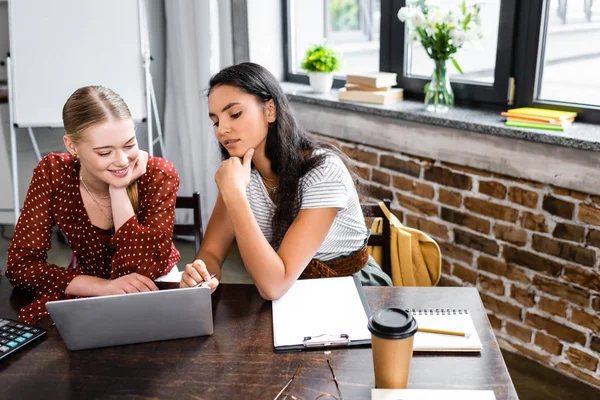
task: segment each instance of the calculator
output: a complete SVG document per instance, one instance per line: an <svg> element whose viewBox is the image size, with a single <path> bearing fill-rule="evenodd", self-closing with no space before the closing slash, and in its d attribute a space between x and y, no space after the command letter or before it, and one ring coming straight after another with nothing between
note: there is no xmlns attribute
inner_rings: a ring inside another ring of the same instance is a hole
<svg viewBox="0 0 600 400"><path fill-rule="evenodd" d="M22 323L18 321L4 318L0 318L0 361L3 360L12 354L22 349L46 334L46 330L32 325Z"/></svg>

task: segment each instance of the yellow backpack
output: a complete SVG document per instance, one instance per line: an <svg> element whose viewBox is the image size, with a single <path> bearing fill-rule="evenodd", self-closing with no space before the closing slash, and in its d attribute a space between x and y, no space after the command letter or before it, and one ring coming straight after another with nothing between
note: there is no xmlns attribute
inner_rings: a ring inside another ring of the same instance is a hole
<svg viewBox="0 0 600 400"><path fill-rule="evenodd" d="M441 274L441 253L438 245L433 239L421 231L404 226L388 209L383 202L379 202L380 207L390 222L391 250L391 263L392 279L394 286L435 286L439 281ZM382 261L382 246L369 246L369 253L380 266ZM382 233L383 224L382 218L375 218L371 227L372 232Z"/></svg>

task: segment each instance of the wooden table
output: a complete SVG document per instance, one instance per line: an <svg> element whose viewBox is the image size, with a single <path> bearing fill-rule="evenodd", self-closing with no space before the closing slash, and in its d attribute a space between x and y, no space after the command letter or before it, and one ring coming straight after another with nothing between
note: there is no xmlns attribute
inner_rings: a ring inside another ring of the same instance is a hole
<svg viewBox="0 0 600 400"><path fill-rule="evenodd" d="M333 349L328 355L323 351L299 352L278 354L273 351L271 309L270 302L262 300L254 286L223 284L213 295L214 335L210 336L72 352L66 349L56 329L51 327L48 317L39 325L50 330L47 339L19 352L0 364L0 397L8 399L49 398L71 399L129 397L143 398L250 399L272 399L287 382L301 359L304 363L286 392L300 399L313 399L322 392L337 394L326 363L329 358L336 374L345 399L369 399L374 383L371 348ZM492 389L498 400L518 398L476 289L472 288L364 288L372 311L392 305L408 308L469 308L484 348L480 355L415 355L412 362L409 387L440 389ZM15 318L19 308L31 300L26 293L13 289L3 276L0 282L0 317Z"/></svg>

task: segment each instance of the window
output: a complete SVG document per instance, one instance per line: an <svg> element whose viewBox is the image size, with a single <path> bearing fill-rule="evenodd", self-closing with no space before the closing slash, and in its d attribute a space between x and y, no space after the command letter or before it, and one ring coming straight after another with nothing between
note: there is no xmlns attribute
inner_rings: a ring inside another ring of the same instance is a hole
<svg viewBox="0 0 600 400"><path fill-rule="evenodd" d="M379 70L380 38L380 15L381 5L380 0L284 0L284 6L288 11L284 16L288 26L287 41L289 50L287 55L288 69L287 79L294 81L307 82L305 72L300 69L301 62L308 48L314 43L318 43L324 38L341 54L342 58L341 70L336 73L340 83L347 72L363 72Z"/></svg>
<svg viewBox="0 0 600 400"><path fill-rule="evenodd" d="M596 38L600 39L600 29L597 25L600 21L600 11L592 13L592 0L569 1L563 0L553 0L547 2L543 11L540 38L535 94L536 99L543 102L560 102L593 106L600 106L600 77L596 71L600 71L600 40L591 40L589 35L595 32ZM593 25L592 17L594 17L596 26Z"/></svg>
<svg viewBox="0 0 600 400"><path fill-rule="evenodd" d="M456 55L464 74L451 68L450 78L457 103L479 106L483 104L504 108L512 106L532 106L579 111L578 120L600 123L600 80L596 71L600 71L600 40L593 40L600 35L600 0L467 0L481 4L484 37L475 48L463 47ZM405 89L405 97L422 99L424 85L430 81L433 65L420 46L407 44L404 25L397 17L398 10L406 4L407 0L282 0L284 5L284 26L286 34L286 79L299 82L308 82L306 74L298 67L309 45L326 38L343 57L342 69L336 77L336 87L343 85L345 73L379 70L398 72L398 85ZM427 0L435 3L460 4L463 0Z"/></svg>

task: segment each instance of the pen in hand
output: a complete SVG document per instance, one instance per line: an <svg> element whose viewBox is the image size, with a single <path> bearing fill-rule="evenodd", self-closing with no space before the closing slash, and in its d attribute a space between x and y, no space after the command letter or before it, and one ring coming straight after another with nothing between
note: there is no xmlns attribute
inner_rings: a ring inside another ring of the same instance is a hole
<svg viewBox="0 0 600 400"><path fill-rule="evenodd" d="M201 281L192 287L196 288L194 287L199 287L203 284L207 282L208 281L203 280ZM212 274L210 277L211 280L218 275L216 274Z"/></svg>

